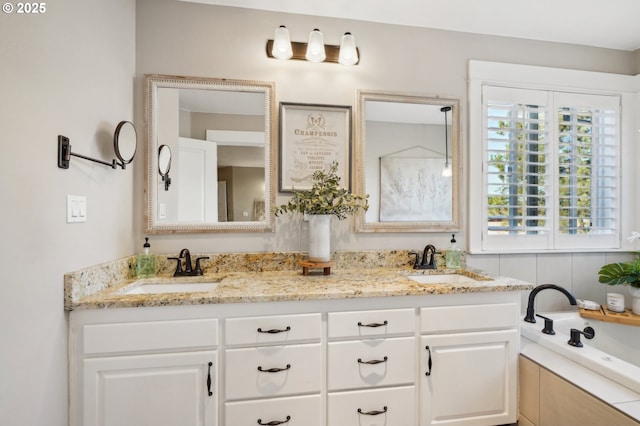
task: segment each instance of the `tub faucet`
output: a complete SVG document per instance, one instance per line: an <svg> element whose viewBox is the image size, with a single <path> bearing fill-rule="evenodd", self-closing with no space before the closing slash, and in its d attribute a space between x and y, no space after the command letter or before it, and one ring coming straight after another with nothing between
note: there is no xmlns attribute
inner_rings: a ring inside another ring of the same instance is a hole
<svg viewBox="0 0 640 426"><path fill-rule="evenodd" d="M420 262L420 253L413 251L408 254L416 257L414 262L413 269L436 269L435 260L435 256L436 250L434 245L428 244L424 249L422 259Z"/></svg>
<svg viewBox="0 0 640 426"><path fill-rule="evenodd" d="M197 257L196 260L195 269L192 265L190 252L187 248L183 248L180 252L178 257L171 257L166 259L171 260L176 260L177 262L176 269L174 273L174 277L183 276L202 276L203 272L201 266L200 261L204 259L209 259L209 257ZM185 270L182 269L182 259L186 260L185 261Z"/></svg>
<svg viewBox="0 0 640 426"><path fill-rule="evenodd" d="M532 323L536 323L535 315L534 310L534 300L537 294L543 290L548 289L552 289L557 290L565 294L569 301L571 305L577 305L577 302L574 296L569 291L562 287L554 284L544 284L536 287L531 291L528 298L528 302L526 314L524 321Z"/></svg>

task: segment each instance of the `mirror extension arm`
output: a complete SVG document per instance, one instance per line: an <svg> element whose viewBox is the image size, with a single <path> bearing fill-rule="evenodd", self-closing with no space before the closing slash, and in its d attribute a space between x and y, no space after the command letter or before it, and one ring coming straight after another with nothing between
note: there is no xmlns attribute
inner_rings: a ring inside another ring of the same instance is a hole
<svg viewBox="0 0 640 426"><path fill-rule="evenodd" d="M58 168L68 169L70 161L70 156L73 156L81 158L108 166L116 170L118 164L114 158L111 163L95 159L79 154L71 152L71 146L68 137L60 135L58 137ZM122 164L122 168L124 169L126 165Z"/></svg>

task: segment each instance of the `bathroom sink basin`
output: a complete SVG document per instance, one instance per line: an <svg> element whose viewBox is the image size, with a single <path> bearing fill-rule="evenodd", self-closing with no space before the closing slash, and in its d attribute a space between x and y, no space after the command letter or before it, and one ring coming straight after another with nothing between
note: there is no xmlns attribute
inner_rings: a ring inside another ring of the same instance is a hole
<svg viewBox="0 0 640 426"><path fill-rule="evenodd" d="M425 284L473 284L478 283L481 281L468 276L459 274L425 274L423 275L408 275L407 277L412 280L418 283Z"/></svg>
<svg viewBox="0 0 640 426"><path fill-rule="evenodd" d="M156 294L171 293L194 292L208 292L216 289L219 283L217 282L201 282L199 283L145 283L128 287L121 293L126 295L137 294Z"/></svg>

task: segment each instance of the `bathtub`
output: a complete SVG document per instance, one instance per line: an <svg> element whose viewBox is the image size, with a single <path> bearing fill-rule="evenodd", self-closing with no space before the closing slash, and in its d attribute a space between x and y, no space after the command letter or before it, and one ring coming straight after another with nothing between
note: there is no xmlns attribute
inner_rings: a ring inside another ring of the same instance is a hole
<svg viewBox="0 0 640 426"><path fill-rule="evenodd" d="M527 339L568 358L640 394L640 327L613 323L583 318L576 312L567 312L540 313L554 321L555 335L548 335L541 332L544 326L544 320L536 317L537 323L533 324L523 321L521 327L521 335ZM581 335L581 341L584 346L579 348L567 344L571 327L582 331L587 325L595 329L595 337L590 340Z"/></svg>
<svg viewBox="0 0 640 426"><path fill-rule="evenodd" d="M640 327L600 321L581 317L578 311L566 312L539 313L554 320L555 335L550 335L540 332L544 327L544 320L537 317L535 325L521 320L521 353L562 376L567 380L588 391L640 421ZM581 335L582 347L575 347L568 344L571 327L582 331L587 325L595 330L595 337L590 340ZM539 356L541 352L548 355Z"/></svg>

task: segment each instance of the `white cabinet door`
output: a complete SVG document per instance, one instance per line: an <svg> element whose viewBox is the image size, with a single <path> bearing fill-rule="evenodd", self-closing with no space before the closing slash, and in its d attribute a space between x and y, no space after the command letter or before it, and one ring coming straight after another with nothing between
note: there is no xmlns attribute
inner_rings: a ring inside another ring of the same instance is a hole
<svg viewBox="0 0 640 426"><path fill-rule="evenodd" d="M84 380L83 413L83 426L216 426L217 404L216 380L217 354L215 350L198 352L120 356L86 359L83 363Z"/></svg>
<svg viewBox="0 0 640 426"><path fill-rule="evenodd" d="M514 423L516 418L518 335L517 329L509 330L422 336L420 350L420 372L421 426L434 425L459 426L464 425L478 426Z"/></svg>

